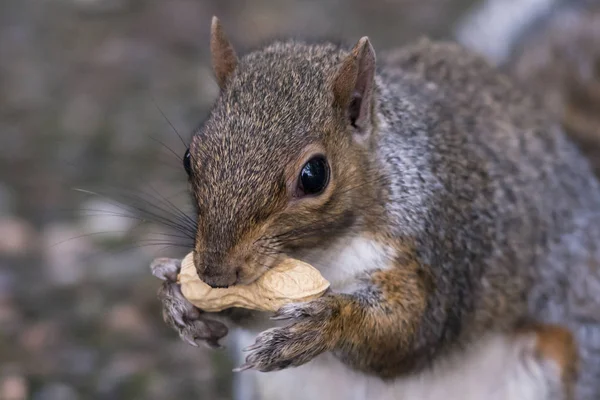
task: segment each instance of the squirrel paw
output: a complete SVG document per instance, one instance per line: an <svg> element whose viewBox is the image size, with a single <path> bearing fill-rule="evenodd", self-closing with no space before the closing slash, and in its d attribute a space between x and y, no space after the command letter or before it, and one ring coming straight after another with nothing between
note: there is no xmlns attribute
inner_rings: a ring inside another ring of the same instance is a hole
<svg viewBox="0 0 600 400"><path fill-rule="evenodd" d="M158 258L153 260L150 266L151 271L154 276L164 281L175 282L177 281L177 276L180 270L181 266L181 260L177 259L169 258Z"/></svg>
<svg viewBox="0 0 600 400"><path fill-rule="evenodd" d="M258 335L254 344L243 350L251 353L246 358L245 363L234 371L241 371L249 369L253 369L263 372L280 370L290 367L297 367L310 361L320 354L330 349L331 338L329 336L327 327L331 320L333 304L325 299L319 299L308 303L290 304L283 307L274 315L273 319L293 319L297 320L290 325L280 328L273 328L265 331Z"/></svg>
<svg viewBox="0 0 600 400"><path fill-rule="evenodd" d="M183 295L181 291L180 286L176 281L180 266L180 260L163 258L154 261L151 266L153 275L164 281L158 292L158 297L162 305L162 313L165 323L179 333L181 339L193 346L197 347L199 343L203 343L212 348L217 348L221 347L218 341L228 333L227 327L222 323L218 321L206 318L204 312L192 305Z"/></svg>

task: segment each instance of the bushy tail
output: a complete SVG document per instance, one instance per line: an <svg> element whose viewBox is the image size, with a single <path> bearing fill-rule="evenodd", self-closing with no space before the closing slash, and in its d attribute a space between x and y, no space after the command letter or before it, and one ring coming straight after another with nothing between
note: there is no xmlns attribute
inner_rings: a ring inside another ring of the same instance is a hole
<svg viewBox="0 0 600 400"><path fill-rule="evenodd" d="M464 45L482 54L536 92L554 114L560 117L566 130L589 158L598 176L600 176L600 3L596 0L483 0L457 26L456 39Z"/></svg>

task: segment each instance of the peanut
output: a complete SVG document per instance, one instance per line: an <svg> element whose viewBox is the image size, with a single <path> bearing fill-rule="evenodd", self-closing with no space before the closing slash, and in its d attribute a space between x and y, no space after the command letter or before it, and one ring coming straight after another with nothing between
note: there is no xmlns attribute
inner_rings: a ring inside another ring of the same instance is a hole
<svg viewBox="0 0 600 400"><path fill-rule="evenodd" d="M228 308L237 307L262 311L276 311L282 306L289 303L308 301L319 297L329 288L329 282L322 277L318 270L306 263L290 258L285 259L249 285L237 285L226 288L212 288L198 277L193 260L193 253L189 253L183 260L180 274L178 278L184 297L198 308L208 312L217 312Z"/></svg>

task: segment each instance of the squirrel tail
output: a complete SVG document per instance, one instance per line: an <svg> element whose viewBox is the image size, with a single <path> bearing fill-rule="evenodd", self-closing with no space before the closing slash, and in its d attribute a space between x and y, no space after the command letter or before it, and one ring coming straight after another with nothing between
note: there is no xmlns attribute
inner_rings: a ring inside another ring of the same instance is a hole
<svg viewBox="0 0 600 400"><path fill-rule="evenodd" d="M553 115L558 115L566 131L589 159L597 175L600 176L600 28L600 3L592 0L482 0L458 24L455 30L455 39L464 46L481 54L491 62L532 89L547 106Z"/></svg>

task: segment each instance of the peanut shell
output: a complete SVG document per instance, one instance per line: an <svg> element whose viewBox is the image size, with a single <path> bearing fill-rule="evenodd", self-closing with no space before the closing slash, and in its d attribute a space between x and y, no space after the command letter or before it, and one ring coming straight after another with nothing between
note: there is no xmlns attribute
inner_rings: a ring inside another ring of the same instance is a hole
<svg viewBox="0 0 600 400"><path fill-rule="evenodd" d="M209 312L217 312L229 308L236 307L264 311L276 311L284 305L289 303L309 301L319 297L326 291L330 283L322 277L318 270L306 263L294 259L288 258L266 272L254 282L248 285L238 285L227 288L212 288L198 277L193 260L193 253L189 253L183 260L179 277L182 293L187 300L200 309Z"/></svg>

